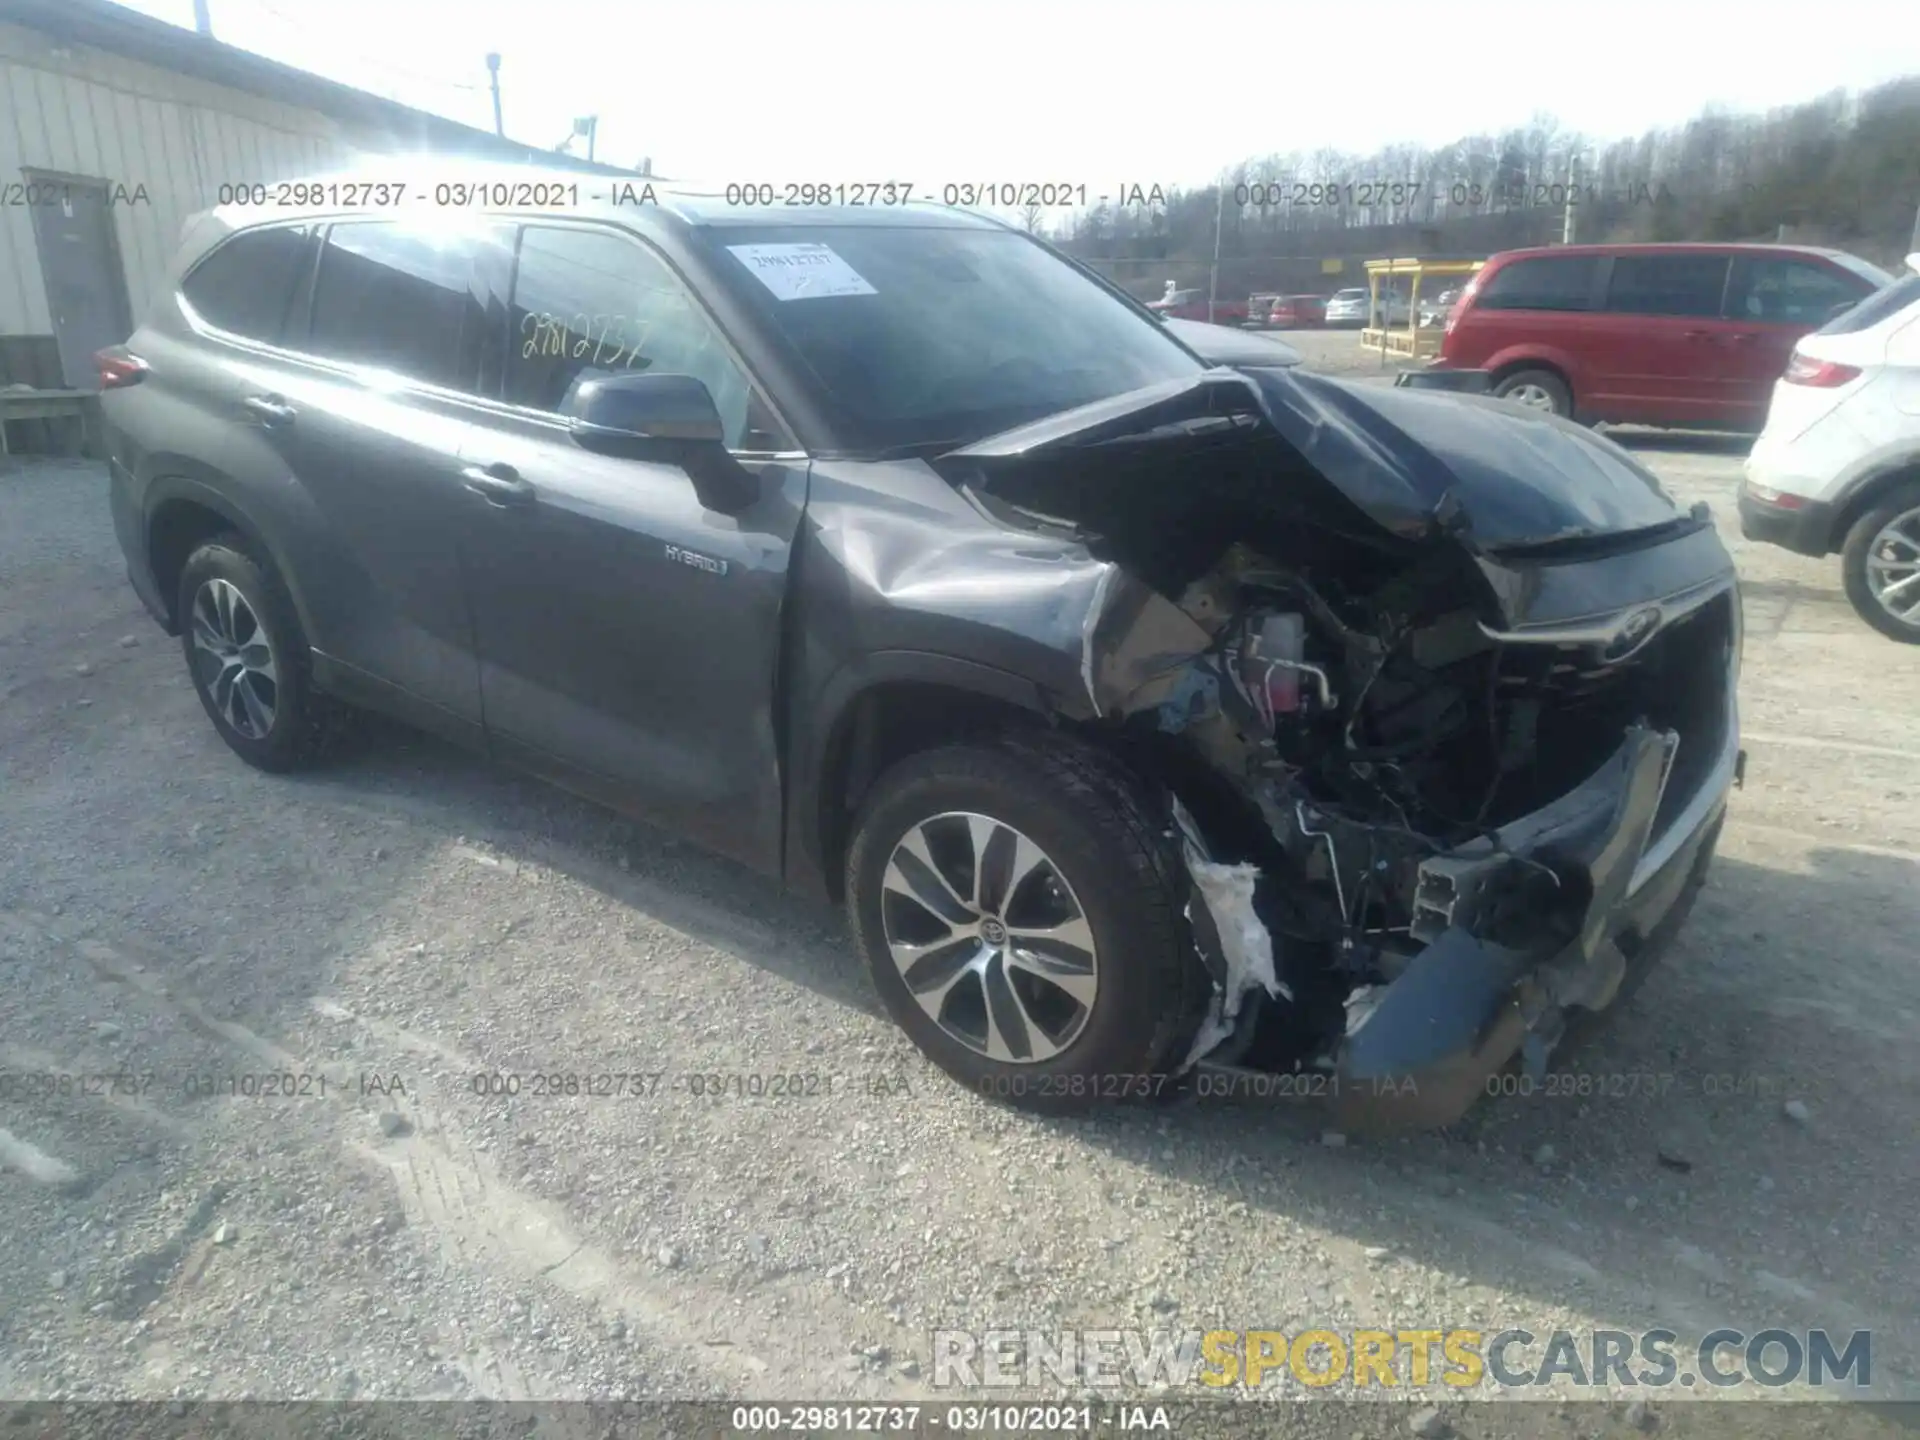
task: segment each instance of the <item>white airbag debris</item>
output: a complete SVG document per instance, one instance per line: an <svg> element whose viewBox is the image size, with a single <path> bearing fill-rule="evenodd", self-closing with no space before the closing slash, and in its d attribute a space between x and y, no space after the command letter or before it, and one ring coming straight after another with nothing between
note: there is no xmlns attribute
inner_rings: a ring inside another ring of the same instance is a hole
<svg viewBox="0 0 1920 1440"><path fill-rule="evenodd" d="M1212 861L1191 815L1177 799L1173 800L1173 814L1182 836L1184 859L1195 886L1196 898L1205 906L1217 934L1226 971L1225 986L1218 988L1196 1041L1181 1068L1186 1069L1218 1045L1229 1035L1246 994L1259 986L1274 998L1294 998L1276 974L1270 933L1253 908L1253 893L1260 871L1252 864L1227 865ZM1192 921L1192 900L1187 913Z"/></svg>

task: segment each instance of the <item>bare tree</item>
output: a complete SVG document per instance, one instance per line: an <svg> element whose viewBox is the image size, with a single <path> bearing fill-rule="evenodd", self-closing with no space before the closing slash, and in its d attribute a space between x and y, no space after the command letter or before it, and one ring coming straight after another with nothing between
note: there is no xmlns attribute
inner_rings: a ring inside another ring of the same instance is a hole
<svg viewBox="0 0 1920 1440"><path fill-rule="evenodd" d="M1217 211L1217 190L1160 186L1161 204L1096 207L1068 217L1061 227L1077 254L1112 261L1134 280L1203 285L1213 259L1216 214L1221 225L1220 294L1322 286L1324 262L1374 256L1416 253L1479 256L1516 246L1557 243L1564 214L1553 187L1566 182L1570 158L1582 155L1580 239L1769 239L1784 225L1805 242L1838 245L1893 267L1910 250L1920 194L1920 75L1854 95L1839 93L1758 115L1710 109L1678 128L1609 140L1572 133L1546 113L1496 134L1472 134L1435 149L1395 143L1363 156L1325 148L1260 154L1224 171L1228 204ZM1416 181L1421 189L1410 206L1367 187L1370 182Z"/></svg>

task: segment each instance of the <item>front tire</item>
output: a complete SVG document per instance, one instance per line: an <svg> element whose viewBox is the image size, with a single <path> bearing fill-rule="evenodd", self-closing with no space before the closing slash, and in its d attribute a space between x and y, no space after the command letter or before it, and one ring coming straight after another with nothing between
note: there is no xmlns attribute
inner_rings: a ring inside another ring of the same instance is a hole
<svg viewBox="0 0 1920 1440"><path fill-rule="evenodd" d="M906 759L881 776L861 811L846 866L848 906L855 937L887 1011L932 1061L975 1093L1043 1112L1072 1112L1105 1100L1142 1099L1173 1091L1171 1075L1197 1032L1209 984L1183 929L1184 872L1146 789L1098 751L1056 736L941 748Z"/></svg>
<svg viewBox="0 0 1920 1440"><path fill-rule="evenodd" d="M1851 527L1842 551L1842 570L1846 594L1859 615L1880 633L1903 643L1920 644L1920 482L1909 482L1892 489Z"/></svg>
<svg viewBox="0 0 1920 1440"><path fill-rule="evenodd" d="M224 534L202 544L190 554L182 570L176 602L182 648L194 689L220 737L244 761L261 770L279 774L311 764L325 751L339 727L337 705L312 689L309 649L291 601L272 564L237 534Z"/></svg>
<svg viewBox="0 0 1920 1440"><path fill-rule="evenodd" d="M1540 410L1565 418L1572 415L1572 399L1567 386L1557 375L1542 369L1524 369L1504 377L1494 386L1493 395L1526 408Z"/></svg>

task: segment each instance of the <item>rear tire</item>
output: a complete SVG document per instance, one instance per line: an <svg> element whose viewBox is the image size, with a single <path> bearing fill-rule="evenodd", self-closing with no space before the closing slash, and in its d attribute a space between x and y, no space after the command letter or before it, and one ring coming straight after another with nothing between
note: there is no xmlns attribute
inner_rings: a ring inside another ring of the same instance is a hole
<svg viewBox="0 0 1920 1440"><path fill-rule="evenodd" d="M1901 643L1920 644L1920 592L1920 578L1915 578L1897 598L1915 602L1909 621L1893 613L1873 587L1901 583L1911 576L1920 577L1920 481L1910 481L1894 487L1852 525L1842 551L1842 571L1845 590L1858 615L1879 632Z"/></svg>
<svg viewBox="0 0 1920 1440"><path fill-rule="evenodd" d="M1564 418L1571 418L1573 406L1569 389L1557 375L1543 369L1522 369L1503 377L1493 388L1494 396L1531 409L1545 410Z"/></svg>
<svg viewBox="0 0 1920 1440"><path fill-rule="evenodd" d="M176 604L182 649L196 693L220 737L245 762L266 772L280 773L302 768L320 759L343 729L344 707L312 688L310 652L291 599L272 564L241 536L229 532L206 541L190 554L181 572Z"/></svg>
<svg viewBox="0 0 1920 1440"><path fill-rule="evenodd" d="M1098 751L1055 735L946 747L908 758L880 777L858 817L846 864L848 906L854 935L887 1011L931 1060L957 1081L985 1097L1052 1114L1078 1111L1103 1102L1172 1095L1173 1075L1196 1035L1212 985L1192 948L1182 916L1187 882L1160 803L1140 783Z"/></svg>

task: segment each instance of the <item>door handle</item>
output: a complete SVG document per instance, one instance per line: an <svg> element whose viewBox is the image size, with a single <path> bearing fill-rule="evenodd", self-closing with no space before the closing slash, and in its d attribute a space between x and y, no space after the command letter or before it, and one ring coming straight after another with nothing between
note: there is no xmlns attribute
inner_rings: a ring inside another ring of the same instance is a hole
<svg viewBox="0 0 1920 1440"><path fill-rule="evenodd" d="M1713 332L1695 329L1682 331L1682 338L1690 340L1712 340L1714 336Z"/></svg>
<svg viewBox="0 0 1920 1440"><path fill-rule="evenodd" d="M529 505L535 500L536 488L509 465L496 463L488 466L468 466L461 471L464 487L481 496L494 506L501 508Z"/></svg>
<svg viewBox="0 0 1920 1440"><path fill-rule="evenodd" d="M277 395L266 394L244 397L243 405L269 427L286 425L293 421L297 413L294 408Z"/></svg>

